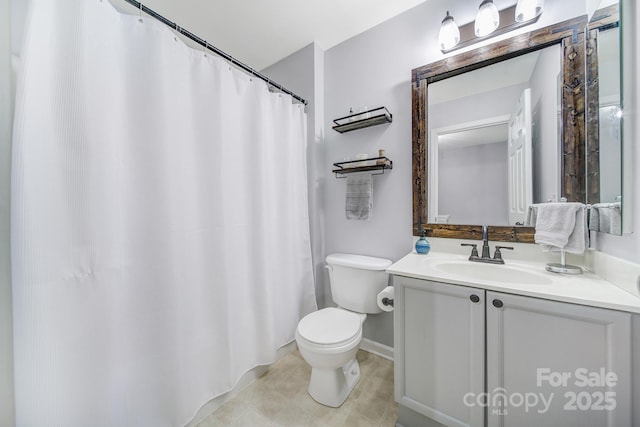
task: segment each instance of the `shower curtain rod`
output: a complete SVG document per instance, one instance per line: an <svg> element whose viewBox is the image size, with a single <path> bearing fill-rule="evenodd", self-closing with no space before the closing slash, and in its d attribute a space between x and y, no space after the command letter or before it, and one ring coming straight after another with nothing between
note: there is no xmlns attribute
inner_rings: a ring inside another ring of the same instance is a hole
<svg viewBox="0 0 640 427"><path fill-rule="evenodd" d="M176 23L171 21L158 13L139 2L135 0L123 0L134 6L141 11L149 15L168 26L180 34L229 61L232 64L254 76L259 78L266 82L268 85L276 88L282 92L290 95L295 99L299 101L306 106L308 102L303 98L290 91L249 66L239 61L230 55L210 44L196 35L181 27Z"/></svg>

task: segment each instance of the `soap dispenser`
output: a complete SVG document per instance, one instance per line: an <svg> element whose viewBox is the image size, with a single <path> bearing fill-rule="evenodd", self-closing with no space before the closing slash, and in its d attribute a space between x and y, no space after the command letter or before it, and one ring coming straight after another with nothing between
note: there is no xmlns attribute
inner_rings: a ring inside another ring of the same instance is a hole
<svg viewBox="0 0 640 427"><path fill-rule="evenodd" d="M421 233L421 237L416 241L415 248L417 253L419 254L423 254L425 255L429 253L430 249L430 244L426 238L425 237L425 232L424 229Z"/></svg>

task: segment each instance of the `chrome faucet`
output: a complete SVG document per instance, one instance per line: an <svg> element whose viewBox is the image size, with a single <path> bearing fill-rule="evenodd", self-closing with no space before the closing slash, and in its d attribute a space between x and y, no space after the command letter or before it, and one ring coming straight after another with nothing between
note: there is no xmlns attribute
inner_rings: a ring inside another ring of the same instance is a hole
<svg viewBox="0 0 640 427"><path fill-rule="evenodd" d="M501 249L513 250L513 247L501 246L496 245L494 255L491 259L490 252L489 242L488 235L488 228L485 224L482 227L482 241L483 239L482 255L478 256L477 244L472 244L462 243L461 246L468 246L472 247L472 252L469 258L469 261L489 263L498 264L504 264L501 253Z"/></svg>

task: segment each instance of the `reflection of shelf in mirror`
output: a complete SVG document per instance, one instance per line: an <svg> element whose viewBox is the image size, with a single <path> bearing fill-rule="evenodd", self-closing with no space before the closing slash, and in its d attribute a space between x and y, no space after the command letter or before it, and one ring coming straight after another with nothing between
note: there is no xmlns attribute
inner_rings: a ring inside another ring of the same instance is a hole
<svg viewBox="0 0 640 427"><path fill-rule="evenodd" d="M392 122L392 114L384 107L380 107L374 109L354 114L333 120L335 124L332 128L340 133L342 133L354 130Z"/></svg>
<svg viewBox="0 0 640 427"><path fill-rule="evenodd" d="M378 157L364 160L357 160L338 162L333 164L337 169L331 171L335 173L337 178L342 178L339 175L361 172L372 172L377 171L376 175L384 174L384 170L391 170L393 167L393 162L386 157ZM384 161L378 165L378 161Z"/></svg>

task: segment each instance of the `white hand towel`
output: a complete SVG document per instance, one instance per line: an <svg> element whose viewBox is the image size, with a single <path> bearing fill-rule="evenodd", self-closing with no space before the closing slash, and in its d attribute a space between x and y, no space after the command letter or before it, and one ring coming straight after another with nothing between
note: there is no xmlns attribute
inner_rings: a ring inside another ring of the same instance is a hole
<svg viewBox="0 0 640 427"><path fill-rule="evenodd" d="M367 220L371 218L373 199L373 177L369 172L364 174L352 174L347 177L345 210L347 219L352 220Z"/></svg>
<svg viewBox="0 0 640 427"><path fill-rule="evenodd" d="M622 217L621 202L614 202L616 203L611 203L608 210L610 214L610 234L622 235Z"/></svg>
<svg viewBox="0 0 640 427"><path fill-rule="evenodd" d="M547 203L532 205L533 209L530 206L527 218L527 224L535 226L535 242L541 245L544 251L563 249L568 252L580 254L584 252L586 248L588 234L586 216L586 208L584 204L580 203L572 203L562 202L560 203Z"/></svg>
<svg viewBox="0 0 640 427"><path fill-rule="evenodd" d="M594 204L589 211L589 217L588 224L589 230L594 231L599 231L601 230L600 221L600 217L598 204Z"/></svg>
<svg viewBox="0 0 640 427"><path fill-rule="evenodd" d="M589 230L598 231L606 233L621 234L621 202L615 202L613 203L600 203L592 205L589 215Z"/></svg>

